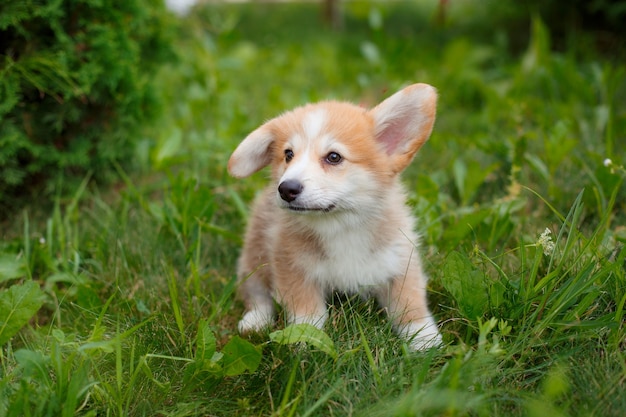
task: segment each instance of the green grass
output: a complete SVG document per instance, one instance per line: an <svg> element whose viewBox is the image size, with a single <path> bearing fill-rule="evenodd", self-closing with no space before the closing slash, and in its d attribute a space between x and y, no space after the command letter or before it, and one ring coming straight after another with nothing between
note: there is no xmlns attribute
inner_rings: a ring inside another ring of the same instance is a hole
<svg viewBox="0 0 626 417"><path fill-rule="evenodd" d="M159 78L169 115L140 138L134 173L118 168L119 185L103 191L86 181L70 197L60 196L50 213L33 208L14 214L2 228L0 259L0 416L45 415L147 415L406 416L410 415L485 416L620 416L626 414L626 326L626 190L624 186L626 143L626 67L622 58L592 49L593 36L576 32L557 42L568 47L556 52L542 20L525 21L504 7L490 10L473 3L451 6L445 26L433 19L434 3L382 5L347 2L344 32L332 32L310 17L318 12L317 5L207 5L182 22L178 48L181 62L162 69ZM273 330L244 340L235 334L242 307L236 299L235 265L250 200L265 182L266 173L238 182L226 175L226 160L237 143L264 120L307 101L334 97L372 105L409 82L428 82L439 89L440 104L435 132L404 177L423 238L422 252L430 275L430 304L442 327L446 348L412 354L375 304L341 294L331 299L329 323L321 334L310 329Z"/></svg>

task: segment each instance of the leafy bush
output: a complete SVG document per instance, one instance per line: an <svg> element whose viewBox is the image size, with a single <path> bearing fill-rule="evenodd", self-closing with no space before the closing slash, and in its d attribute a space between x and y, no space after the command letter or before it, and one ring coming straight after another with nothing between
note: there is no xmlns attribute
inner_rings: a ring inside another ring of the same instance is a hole
<svg viewBox="0 0 626 417"><path fill-rule="evenodd" d="M79 179L92 172L97 180L107 179L112 161L123 163L129 159L139 129L158 114L158 99L151 85L151 76L157 65L171 56L166 12L159 0L56 0L42 3L34 0L7 0L0 5L0 169L0 205L7 210L21 193L46 186L50 192L61 173Z"/></svg>

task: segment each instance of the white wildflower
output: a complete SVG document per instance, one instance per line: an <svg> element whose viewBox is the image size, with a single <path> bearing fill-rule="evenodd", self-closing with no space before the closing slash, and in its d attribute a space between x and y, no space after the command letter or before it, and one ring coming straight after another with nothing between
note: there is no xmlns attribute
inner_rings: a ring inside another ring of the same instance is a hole
<svg viewBox="0 0 626 417"><path fill-rule="evenodd" d="M45 245L46 241L47 240L43 237L40 237L39 242L41 245Z"/></svg>
<svg viewBox="0 0 626 417"><path fill-rule="evenodd" d="M610 169L611 174L619 174L623 177L626 176L626 169L624 166L614 162L610 158L606 158L605 160L604 158L603 164L605 167Z"/></svg>
<svg viewBox="0 0 626 417"><path fill-rule="evenodd" d="M551 230L547 227L544 232L540 236L537 242L537 246L541 246L543 249L544 255L551 256L555 248L555 244L552 240L551 234Z"/></svg>

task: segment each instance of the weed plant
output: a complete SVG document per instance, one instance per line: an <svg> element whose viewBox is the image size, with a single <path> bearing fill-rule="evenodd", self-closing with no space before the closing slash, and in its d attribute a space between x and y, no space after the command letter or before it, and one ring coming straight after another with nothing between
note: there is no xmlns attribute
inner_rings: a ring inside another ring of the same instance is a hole
<svg viewBox="0 0 626 417"><path fill-rule="evenodd" d="M196 9L181 25L178 43L179 63L161 69L159 82L170 113L139 142L136 160L144 169L130 174L118 166L119 185L107 191L90 186L87 178L71 197L59 196L52 212L13 213L0 243L0 416L78 415L135 416L143 415L198 416L272 415L281 416L620 416L626 414L626 351L624 313L626 298L625 199L626 65L588 47L593 37L555 53L547 26L536 16L522 33L507 30L502 7L490 14L475 3L451 3L444 23L438 22L427 4L347 2L343 32L331 32L312 18L318 11L316 4L208 5ZM339 98L372 105L407 83L425 81L439 88L440 108L434 134L404 177L423 238L421 249L430 274L430 303L440 323L446 346L421 353L410 352L375 304L341 293L330 299L330 321L322 332L303 325L285 328L281 318L275 329L243 339L234 330L243 308L236 298L235 264L250 200L265 182L264 173L240 182L227 177L225 166L230 152L247 133L268 118L297 105L324 98Z"/></svg>

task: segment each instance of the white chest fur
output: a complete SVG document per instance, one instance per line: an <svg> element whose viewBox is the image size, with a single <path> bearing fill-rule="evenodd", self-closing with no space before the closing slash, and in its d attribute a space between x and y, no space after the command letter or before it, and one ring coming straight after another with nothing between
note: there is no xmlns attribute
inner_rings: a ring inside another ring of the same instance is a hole
<svg viewBox="0 0 626 417"><path fill-rule="evenodd" d="M368 292L368 287L377 286L405 273L414 253L414 234L412 230L404 231L400 229L384 231L387 236L381 238L379 230L363 227L341 227L331 224L316 227L321 248L301 255L298 260L302 270L307 271L307 278L314 280L319 283L321 287L327 290L336 290L357 293Z"/></svg>

